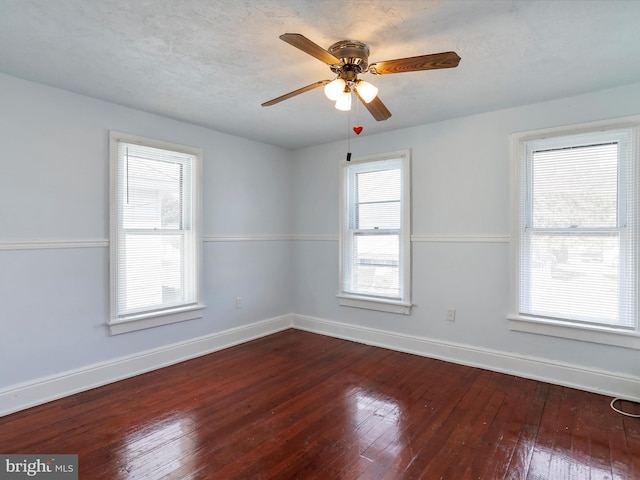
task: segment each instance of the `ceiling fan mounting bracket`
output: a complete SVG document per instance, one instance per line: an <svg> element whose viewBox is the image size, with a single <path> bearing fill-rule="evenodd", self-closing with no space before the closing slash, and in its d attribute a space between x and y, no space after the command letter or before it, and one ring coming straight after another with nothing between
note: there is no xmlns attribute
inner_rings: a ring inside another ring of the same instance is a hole
<svg viewBox="0 0 640 480"><path fill-rule="evenodd" d="M343 40L335 43L329 47L327 51L342 62L338 65L332 65L330 69L336 73L343 71L352 71L356 74L366 72L368 68L368 59L370 51L368 45L362 42L354 40Z"/></svg>

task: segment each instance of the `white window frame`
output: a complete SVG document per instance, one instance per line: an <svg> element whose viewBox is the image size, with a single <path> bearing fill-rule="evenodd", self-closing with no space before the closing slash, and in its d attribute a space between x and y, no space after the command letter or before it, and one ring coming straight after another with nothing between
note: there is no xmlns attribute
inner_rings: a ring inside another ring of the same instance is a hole
<svg viewBox="0 0 640 480"><path fill-rule="evenodd" d="M197 148L152 139L110 130L109 139L110 164L110 315L107 323L111 335L119 334L203 317L204 306L201 301L201 260L202 238L201 228L202 218L201 214L202 150ZM166 150L191 156L191 177L190 181L191 191L191 219L188 250L189 268L193 275L194 280L189 287L195 290L194 295L196 301L151 311L144 311L122 315L118 314L117 302L118 290L125 287L118 282L118 257L121 253L119 242L119 232L124 231L119 214L120 209L118 203L123 197L120 190L125 187L118 181L120 168L124 168L119 159L118 146L122 143L132 144Z"/></svg>
<svg viewBox="0 0 640 480"><path fill-rule="evenodd" d="M630 142L627 158L622 160L619 187L625 197L636 204L629 205L629 212L625 212L628 230L624 235L630 235L638 241L639 235L640 205L638 205L640 195L640 116L634 116L617 119L512 134L510 138L512 175L511 194L512 211L511 216L511 304L508 319L511 330L631 348L640 349L640 326L638 316L638 305L640 298L638 274L640 270L637 257L635 264L625 267L633 269L632 275L636 283L634 290L636 297L634 303L635 325L631 328L626 328L593 323L565 321L521 313L523 309L519 303L521 291L526 285L521 284L521 269L525 267L520 264L520 246L527 240L522 230L526 213L525 198L528 198L527 173L530 152L537 146L542 145L553 148L565 145L568 139L574 140L579 139L585 144L598 142L604 139L618 138L623 142ZM621 205L622 210L626 209L627 205ZM635 193L630 190L635 187Z"/></svg>
<svg viewBox="0 0 640 480"><path fill-rule="evenodd" d="M339 305L407 315L411 314L412 307L411 300L411 200L410 149L353 159L349 162L343 162L340 169L340 200L339 259L339 290L338 299ZM349 291L350 265L345 260L345 253L351 251L351 239L354 232L350 229L353 206L349 204L349 178L350 170L368 171L370 167L375 168L383 162L393 161L399 162L401 173L402 196L401 201L401 226L399 230L400 254L400 274L403 288L400 298L364 295Z"/></svg>

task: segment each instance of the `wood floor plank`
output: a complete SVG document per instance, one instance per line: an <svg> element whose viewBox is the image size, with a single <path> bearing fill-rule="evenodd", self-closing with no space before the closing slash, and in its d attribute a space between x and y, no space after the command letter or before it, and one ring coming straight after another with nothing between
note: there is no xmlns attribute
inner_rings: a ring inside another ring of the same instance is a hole
<svg viewBox="0 0 640 480"><path fill-rule="evenodd" d="M520 378L506 375L499 375L496 379L496 390L501 392L503 396L502 401L498 410L490 423L477 440L476 448L476 452L463 478L491 478L498 479L504 476L505 465L508 465L513 457L522 416L521 409L529 400L524 386L531 381Z"/></svg>
<svg viewBox="0 0 640 480"><path fill-rule="evenodd" d="M431 445L436 448L439 442L442 446L438 451L437 460L431 460L422 471L420 476L426 478L460 478L469 466L469 462L474 456L473 448L465 445L474 431L483 427L483 418L494 415L496 409L495 402L500 402L501 392L496 393L494 384L491 380L492 372L482 371L458 404L443 426L439 435L432 440Z"/></svg>
<svg viewBox="0 0 640 480"><path fill-rule="evenodd" d="M504 479L526 479L533 456L537 437L547 398L550 387L548 384L534 383L535 389L527 405L527 410L525 416L520 425L517 444L510 463L505 475Z"/></svg>
<svg viewBox="0 0 640 480"><path fill-rule="evenodd" d="M622 422L620 418L610 418L609 450L611 455L610 461L613 480L626 480L640 477L640 470L635 470L633 454L625 436Z"/></svg>
<svg viewBox="0 0 640 480"><path fill-rule="evenodd" d="M631 479L640 478L640 439L636 437L628 437L627 435L626 441L627 451L629 455L630 459L629 470L631 472L628 478ZM626 422L625 424L625 434L626 432Z"/></svg>
<svg viewBox="0 0 640 480"><path fill-rule="evenodd" d="M368 381L364 385L360 382L347 389L345 398L339 409L333 409L331 417L320 419L321 422L335 424L339 430L326 429L322 434L315 434L306 447L315 453L313 455L297 456L294 462L284 454L281 463L280 475L286 478L296 471L302 471L306 477L310 478L317 473L323 474L327 465L351 442L360 442L372 436L377 436L376 428L380 426L376 424L367 424L368 419L383 418L387 420L391 417L390 412L379 412L385 401L384 396L380 392L380 387L390 380L400 375L405 366L402 356L392 355L383 363L368 371ZM355 431L357 435L350 438L344 438L345 424L350 425L349 431ZM385 430L390 425L385 425ZM338 421L342 417L342 422Z"/></svg>
<svg viewBox="0 0 640 480"><path fill-rule="evenodd" d="M640 477L640 421L613 412L604 396L291 329L221 351L0 418L0 453L78 453L81 478L93 480L220 479L334 479L391 480L420 479L484 480L613 478L629 480Z"/></svg>
<svg viewBox="0 0 640 480"><path fill-rule="evenodd" d="M612 425L611 418L614 413L610 410L603 410L600 406L599 402L593 397L589 397L585 414L587 428L589 429L590 447L590 478L594 480L608 480L612 478L611 453L609 449L609 440L612 430Z"/></svg>
<svg viewBox="0 0 640 480"><path fill-rule="evenodd" d="M395 464L402 465L409 462L413 456L411 441L407 434L406 420L410 417L415 418L418 413L425 410L428 406L422 398L438 376L445 362L433 362L432 368L425 369L420 357L407 355L403 357L405 365L404 374L385 385L377 387L388 396L390 402L403 402L403 411L400 416L393 416L392 433L384 448L388 450L393 450L391 462L384 463L384 473ZM329 466L329 478L357 478L358 473L372 475L368 470L375 468L373 459L368 458L365 452L369 449L373 442L380 442L380 433L374 434L375 427L388 420L368 414L365 421L360 423L355 433L355 441L338 455ZM374 398L370 397L372 401L363 408L365 412L370 411Z"/></svg>
<svg viewBox="0 0 640 480"><path fill-rule="evenodd" d="M332 422L339 423L338 418L347 423L344 409L357 393L357 389L348 387L354 385L354 379L332 370L332 375L327 381L317 385L314 389L281 405L273 411L270 418L266 420L268 426L275 434L268 432L261 438L259 448L247 453L242 459L242 463L256 470L270 470L284 468L292 463L287 451L283 451L281 447L283 443L303 445L301 451L311 449L311 444L317 441L317 437L313 432L322 431L322 427ZM362 373L368 371L361 366L373 370L385 368L383 362L391 353L381 349L375 349L357 360L352 359L350 365ZM336 392L344 392L339 403L335 403ZM221 475L231 475L229 468L221 471ZM264 420L258 420L256 428L260 428L260 424Z"/></svg>

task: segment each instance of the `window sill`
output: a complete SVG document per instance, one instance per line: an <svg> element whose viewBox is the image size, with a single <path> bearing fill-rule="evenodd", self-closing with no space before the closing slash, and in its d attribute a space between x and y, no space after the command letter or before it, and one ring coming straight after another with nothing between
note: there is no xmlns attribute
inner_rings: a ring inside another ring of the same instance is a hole
<svg viewBox="0 0 640 480"><path fill-rule="evenodd" d="M179 322L200 318L203 316L203 312L206 306L199 304L186 307L173 309L160 312L149 313L131 317L123 320L112 320L108 323L110 335L115 335Z"/></svg>
<svg viewBox="0 0 640 480"><path fill-rule="evenodd" d="M509 315L507 318L509 322L509 326L510 330L537 334L608 345L634 349L640 349L640 336L637 332L629 331L625 331L599 326L578 325L569 322L557 321L521 315Z"/></svg>
<svg viewBox="0 0 640 480"><path fill-rule="evenodd" d="M388 300L366 298L366 297L351 296L342 294L337 296L338 297L339 305L343 306L366 309L398 314L409 315L411 314L412 306L410 303Z"/></svg>

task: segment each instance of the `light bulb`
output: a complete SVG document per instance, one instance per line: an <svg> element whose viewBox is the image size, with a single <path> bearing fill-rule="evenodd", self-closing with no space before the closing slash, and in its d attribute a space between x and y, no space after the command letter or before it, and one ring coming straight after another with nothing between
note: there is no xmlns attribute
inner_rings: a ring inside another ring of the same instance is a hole
<svg viewBox="0 0 640 480"><path fill-rule="evenodd" d="M337 99L335 104L335 108L342 111L349 111L351 108L351 92L347 90L340 94L340 95Z"/></svg>
<svg viewBox="0 0 640 480"><path fill-rule="evenodd" d="M330 82L324 87L324 91L327 98L333 101L336 101L345 88L346 84L345 80L340 78L336 78L336 79Z"/></svg>
<svg viewBox="0 0 640 480"><path fill-rule="evenodd" d="M371 84L365 81L360 80L356 85L357 92L362 99L366 103L370 103L376 96L378 92L378 88Z"/></svg>

